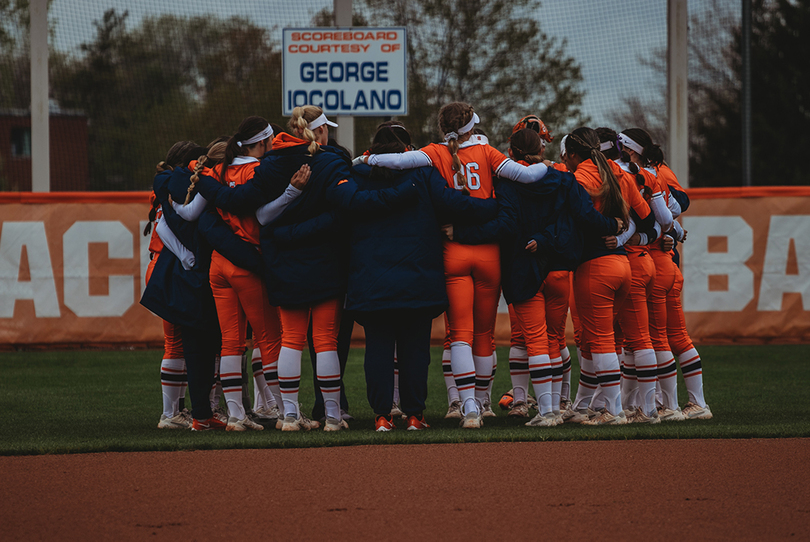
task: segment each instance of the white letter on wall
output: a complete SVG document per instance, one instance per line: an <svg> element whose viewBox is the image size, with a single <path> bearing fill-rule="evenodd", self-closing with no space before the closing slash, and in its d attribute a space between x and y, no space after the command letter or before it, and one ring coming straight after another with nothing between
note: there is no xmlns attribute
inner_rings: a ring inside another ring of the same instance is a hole
<svg viewBox="0 0 810 542"><path fill-rule="evenodd" d="M63 237L65 305L79 317L122 316L134 302L134 277L130 275L109 275L108 280L109 291L107 296L90 295L89 248L89 243L108 243L108 258L133 258L133 240L131 232L119 221L78 221L66 231Z"/></svg>
<svg viewBox="0 0 810 542"><path fill-rule="evenodd" d="M771 216L758 305L758 311L778 311L782 310L783 292L796 292L801 293L804 311L810 310L810 216ZM798 266L798 275L786 275L791 238L794 242Z"/></svg>
<svg viewBox="0 0 810 542"><path fill-rule="evenodd" d="M683 226L689 233L687 241L683 245L684 264L683 268L684 282L684 295L683 302L685 311L740 311L754 298L754 272L744 264L753 255L753 230L740 216L723 216L721 217L683 217ZM726 275L728 280L728 288L724 291L709 291L709 277L713 275ZM728 249L724 252L709 252L709 237L726 237Z"/></svg>
<svg viewBox="0 0 810 542"><path fill-rule="evenodd" d="M44 222L2 222L2 234L0 238L0 318L12 318L16 299L32 299L34 303L35 315L39 318L60 316L60 311ZM26 247L31 280L24 282L18 281L23 247Z"/></svg>

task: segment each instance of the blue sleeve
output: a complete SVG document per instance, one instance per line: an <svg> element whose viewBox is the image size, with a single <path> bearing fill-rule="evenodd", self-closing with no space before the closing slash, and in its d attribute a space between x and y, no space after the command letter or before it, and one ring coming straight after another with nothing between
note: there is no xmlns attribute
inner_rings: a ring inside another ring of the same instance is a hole
<svg viewBox="0 0 810 542"><path fill-rule="evenodd" d="M237 215L244 215L252 213L265 202L263 193L254 178L242 185L234 187L225 186L212 177L200 175L195 189L210 203L219 208Z"/></svg>
<svg viewBox="0 0 810 542"><path fill-rule="evenodd" d="M403 182L399 186L377 190L359 190L356 182L351 175L347 165L341 161L333 166L328 173L329 179L326 184L325 197L333 206L346 211L375 213L393 211L413 205L418 200L418 190L413 182Z"/></svg>
<svg viewBox="0 0 810 542"><path fill-rule="evenodd" d="M211 246L215 250L235 265L239 267L260 275L262 271L262 264L261 255L255 246L236 235L224 221L219 214L212 210L203 213L198 220L198 229L204 238Z"/></svg>
<svg viewBox="0 0 810 542"><path fill-rule="evenodd" d="M499 185L499 189L497 194L498 212L494 219L478 226L454 225L454 240L463 244L475 245L498 242L518 232L517 205L517 194L508 183L514 181L502 181Z"/></svg>
<svg viewBox="0 0 810 542"><path fill-rule="evenodd" d="M335 230L339 227L340 219L338 211L332 211L323 213L315 217L302 222L273 228L273 237L279 246L290 246L299 243L304 243L308 240L313 239L322 240L325 234Z"/></svg>
<svg viewBox="0 0 810 542"><path fill-rule="evenodd" d="M635 210L631 208L630 213L631 216L636 223L636 231L639 233L643 233L647 236L649 240L653 241L658 238L658 233L655 229L655 225L656 223L654 213L650 212L647 217L643 218L639 217Z"/></svg>
<svg viewBox="0 0 810 542"><path fill-rule="evenodd" d="M588 226L593 232L601 236L606 236L616 234L618 229L618 223L614 218L606 217L596 210L590 196L584 188L575 180L570 181L570 188L566 202L569 211L574 218Z"/></svg>
<svg viewBox="0 0 810 542"><path fill-rule="evenodd" d="M436 169L432 168L424 168L427 176L425 182L435 209L440 214L447 217L450 222L464 220L475 223L491 220L497 216L498 210L498 202L492 198L484 199L467 196L456 190L448 187L445 180Z"/></svg>

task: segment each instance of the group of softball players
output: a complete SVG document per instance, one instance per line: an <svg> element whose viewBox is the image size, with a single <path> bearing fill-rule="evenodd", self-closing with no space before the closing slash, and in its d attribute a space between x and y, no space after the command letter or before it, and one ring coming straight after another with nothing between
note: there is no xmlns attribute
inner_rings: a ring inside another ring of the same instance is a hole
<svg viewBox="0 0 810 542"><path fill-rule="evenodd" d="M328 144L328 126L336 126L315 106L296 107L286 133L259 117L247 117L233 135L202 148L185 141L174 145L154 182L152 261L143 304L165 320L166 350L161 370L164 404L158 428L262 430L267 420L283 431L313 430L322 425L303 415L298 399L302 353L309 328L316 357L315 374L325 405L324 431L346 430L348 417L340 408L341 370L336 339L344 310L366 330L365 377L377 431L391 431L400 415L409 431L429 428L424 417L432 320L444 312L447 333L443 364L449 406L446 418L459 418L461 428L476 429L493 413L491 397L496 361L494 327L501 293L508 303L512 332L509 364L512 388L499 402L511 417L530 418L526 426L545 427L566 423L596 425L708 419L712 414L703 397L701 361L686 332L680 298L683 281L673 248L687 236L675 219L688 207L688 196L664 162L662 152L645 131L578 128L561 140L561 163L548 161L543 152L553 136L539 118L529 114L515 126L509 140L509 158L489 144L471 105L455 101L442 107L437 117L443 140L414 151L407 128L398 120L381 124L368 151L352 161L344 149ZM565 342L565 324L571 311L581 372L576 398L571 402L571 357ZM245 402L242 367L248 326L253 336L254 405ZM680 408L676 394L677 365L681 366L690 401ZM186 373L192 406L190 418L182 409ZM228 414L216 415L220 387ZM213 301L202 307L199 297Z"/></svg>

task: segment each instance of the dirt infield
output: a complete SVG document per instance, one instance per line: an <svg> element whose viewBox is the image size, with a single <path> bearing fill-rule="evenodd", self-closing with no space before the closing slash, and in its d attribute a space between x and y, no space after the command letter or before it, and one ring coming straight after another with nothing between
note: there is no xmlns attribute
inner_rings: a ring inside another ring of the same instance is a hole
<svg viewBox="0 0 810 542"><path fill-rule="evenodd" d="M293 540L536 539L705 539L743 540L806 539L810 530L810 440L799 439L766 440L623 441L376 446L283 450L247 450L0 457L0 527L3 540L136 540L287 539Z"/></svg>

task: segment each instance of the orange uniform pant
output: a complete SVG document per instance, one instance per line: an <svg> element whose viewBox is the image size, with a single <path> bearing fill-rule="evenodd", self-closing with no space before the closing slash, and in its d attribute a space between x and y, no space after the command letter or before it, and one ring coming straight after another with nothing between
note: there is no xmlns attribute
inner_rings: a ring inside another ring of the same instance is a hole
<svg viewBox="0 0 810 542"><path fill-rule="evenodd" d="M164 359L184 359L182 340L181 328L167 321L163 320L164 346ZM155 253L147 267L145 278L146 283L148 284L157 261L159 253Z"/></svg>
<svg viewBox="0 0 810 542"><path fill-rule="evenodd" d="M619 312L619 322L625 346L632 351L647 349L653 349L649 330L648 299L651 294L656 273L655 265L649 252L645 250L640 252L634 251L627 253L632 275L630 289L625 301L621 306Z"/></svg>
<svg viewBox="0 0 810 542"><path fill-rule="evenodd" d="M266 289L263 281L258 275L237 266L218 253L213 252L209 275L210 282L215 302L222 335L222 356L242 355L245 348L246 323L249 321L253 330L254 345L260 348L263 358L268 360L277 359L281 346L281 328L278 310L269 305Z"/></svg>
<svg viewBox="0 0 810 542"><path fill-rule="evenodd" d="M331 351L336 351L342 304L342 299L330 299L314 305L280 307L280 312L283 332L282 337L282 347L298 350L303 350L307 342L307 332L311 314L313 345L316 353Z"/></svg>
<svg viewBox="0 0 810 542"><path fill-rule="evenodd" d="M565 270L551 271L540 288L544 295L548 342L548 355L553 359L561 356L561 351L566 345L565 330L570 301L571 281L572 272Z"/></svg>
<svg viewBox="0 0 810 542"><path fill-rule="evenodd" d="M675 280L672 288L669 292L666 299L667 315L667 335L671 351L677 356L693 348L694 347L686 328L685 318L683 310L681 297L684 280L681 272L679 268L675 265Z"/></svg>
<svg viewBox="0 0 810 542"><path fill-rule="evenodd" d="M473 354L477 356L488 356L492 354L494 328L500 296L500 255L498 245L464 245L452 242L446 242L444 248L444 262L447 294L449 299L449 307L447 312L451 342L463 342L472 346Z"/></svg>
<svg viewBox="0 0 810 542"><path fill-rule="evenodd" d="M513 303L512 306L523 337L525 341L527 351L529 356L533 356L548 355L549 349L546 321L546 313L543 289L541 288L533 298L519 303Z"/></svg>
<svg viewBox="0 0 810 542"><path fill-rule="evenodd" d="M583 262L577 269L574 275L574 289L577 309L582 329L582 350L594 353L615 353L614 322L619 308L623 303L629 292L631 280L630 264L626 256L610 254Z"/></svg>
<svg viewBox="0 0 810 542"><path fill-rule="evenodd" d="M583 348L582 339L582 330L578 312L577 311L574 288L574 273L569 273L569 289L570 293L569 298L569 307L571 315L574 335L574 340L577 347L581 349Z"/></svg>
<svg viewBox="0 0 810 542"><path fill-rule="evenodd" d="M648 298L649 327L653 348L657 351L671 351L667 336L668 322L668 310L667 301L675 286L676 278L680 273L671 256L659 250L652 250L651 254L655 267L655 277L650 294Z"/></svg>

